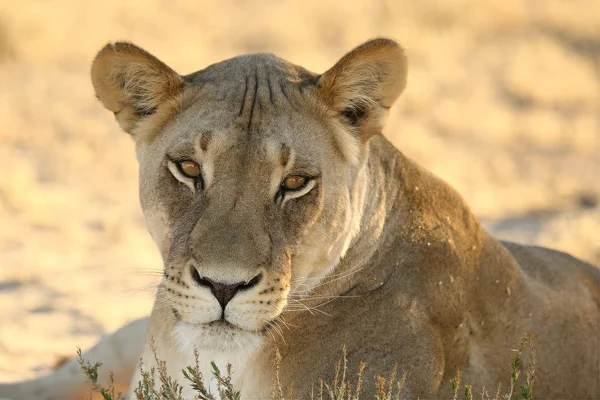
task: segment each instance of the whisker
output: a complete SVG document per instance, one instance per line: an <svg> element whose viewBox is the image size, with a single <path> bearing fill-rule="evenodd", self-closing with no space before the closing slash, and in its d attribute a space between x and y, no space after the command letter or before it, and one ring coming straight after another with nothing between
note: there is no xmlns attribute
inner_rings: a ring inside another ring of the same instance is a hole
<svg viewBox="0 0 600 400"><path fill-rule="evenodd" d="M284 316L280 316L279 320L284 324L287 329L290 329L290 327L296 328L299 326L290 323L286 321Z"/></svg>
<svg viewBox="0 0 600 400"><path fill-rule="evenodd" d="M360 267L362 268L358 268L351 270L347 271L343 274L341 274L336 277L332 279L325 278L325 280L318 284L310 290L314 291L319 288L331 283L335 282L348 277L362 270L364 268Z"/></svg>
<svg viewBox="0 0 600 400"><path fill-rule="evenodd" d="M283 333L280 326L278 325L278 321L275 321L275 326L274 326L277 333L278 333L282 340L284 344L287 344L284 337Z"/></svg>
<svg viewBox="0 0 600 400"><path fill-rule="evenodd" d="M330 296L320 295L301 295L296 294L292 295L289 295L288 298L293 299L301 299L305 300L318 299L322 299L341 298L355 298L362 297L359 295L334 295Z"/></svg>
<svg viewBox="0 0 600 400"><path fill-rule="evenodd" d="M316 311L317 312L327 316L331 317L331 315L324 311L317 308L328 303L334 300L335 299L333 299L329 301L320 305L312 307L307 306L301 302L297 300L292 300L297 304L289 304L292 305L298 305L302 306L305 310L300 310L298 309L294 310L290 309L289 311L307 311L314 315Z"/></svg>
<svg viewBox="0 0 600 400"><path fill-rule="evenodd" d="M121 270L121 274L122 273L126 275L133 275L131 274L139 275L160 276L160 277L164 276L164 270L161 268L157 269L153 268L125 268Z"/></svg>
<svg viewBox="0 0 600 400"><path fill-rule="evenodd" d="M319 279L323 280L315 286L306 291L313 291L320 287L330 283L335 282L339 280L350 276L362 270L364 268L362 267L357 268L335 274L329 275L323 278L308 278L310 277L303 278L298 278L292 281L292 285L305 286L310 286L304 281ZM301 290L298 292L300 293L303 291Z"/></svg>

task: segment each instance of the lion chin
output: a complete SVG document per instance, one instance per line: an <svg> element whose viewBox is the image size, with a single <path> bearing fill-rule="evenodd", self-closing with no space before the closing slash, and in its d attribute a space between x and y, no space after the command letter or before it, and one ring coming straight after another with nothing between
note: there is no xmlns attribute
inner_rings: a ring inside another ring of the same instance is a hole
<svg viewBox="0 0 600 400"><path fill-rule="evenodd" d="M220 320L202 324L195 324L182 321L178 321L173 328L172 335L177 349L184 354L191 354L195 351L204 352L210 351L229 354L255 354L260 348L263 341L264 333L260 331L252 331L244 330L224 320Z"/></svg>

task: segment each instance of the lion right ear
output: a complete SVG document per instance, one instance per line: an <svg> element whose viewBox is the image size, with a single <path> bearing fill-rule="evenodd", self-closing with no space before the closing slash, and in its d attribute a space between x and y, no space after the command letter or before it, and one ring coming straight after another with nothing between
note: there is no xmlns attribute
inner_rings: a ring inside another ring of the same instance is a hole
<svg viewBox="0 0 600 400"><path fill-rule="evenodd" d="M406 86L407 62L403 49L394 41L381 38L369 41L356 48L347 54L330 69L321 76L317 84L318 92L321 98L333 112L335 116L343 121L351 132L358 136L364 143L373 136L381 133L387 112Z"/></svg>
<svg viewBox="0 0 600 400"><path fill-rule="evenodd" d="M162 104L171 99L177 98L183 91L183 78L158 59L142 49L132 44L123 42L106 45L98 54L93 62L91 73L92 82L97 96L106 108L114 113L117 120L123 130L135 136L135 128L144 118L157 112Z"/></svg>

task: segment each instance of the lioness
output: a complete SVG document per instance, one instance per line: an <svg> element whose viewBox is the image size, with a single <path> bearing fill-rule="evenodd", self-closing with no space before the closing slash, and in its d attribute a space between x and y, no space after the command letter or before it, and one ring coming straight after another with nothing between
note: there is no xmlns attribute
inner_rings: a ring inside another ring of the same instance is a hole
<svg viewBox="0 0 600 400"><path fill-rule="evenodd" d="M307 399L317 379L331 380L344 345L352 375L363 360L366 364L362 398L374 398L376 376L387 376L395 366L406 374L403 398L451 398L449 381L460 369L464 382L493 390L501 380L506 386L512 353L525 331L534 332L538 352L535 391L537 398L600 398L600 273L596 268L566 254L544 248L499 242L485 232L459 195L452 188L405 157L381 135L386 114L406 86L407 62L402 48L392 40L376 39L355 48L324 74L315 74L270 54L238 56L183 77L140 48L128 43L109 44L99 52L92 66L92 81L99 99L135 141L140 170L140 199L149 230L161 252L165 268L149 323L137 321L99 343L84 358L105 363L104 372L113 371L118 382L129 381L141 353L145 369L155 366L150 343L153 339L158 358L166 360L168 372L183 382L181 369L194 363L193 349L199 350L203 375L210 376L209 363L232 364L234 383L245 399L269 398L274 377L273 360L278 349L281 355L279 374L282 388L292 387L296 399ZM64 399L81 391L83 379L76 361L70 361L51 376L26 383L0 386L0 394L18 399ZM185 398L193 398L193 389L185 387ZM132 387L140 380L139 373L133 377Z"/></svg>

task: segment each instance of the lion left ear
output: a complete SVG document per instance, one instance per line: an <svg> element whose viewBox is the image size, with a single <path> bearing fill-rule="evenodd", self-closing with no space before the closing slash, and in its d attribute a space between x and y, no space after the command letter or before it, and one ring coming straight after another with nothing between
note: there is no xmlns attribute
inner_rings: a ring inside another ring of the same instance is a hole
<svg viewBox="0 0 600 400"><path fill-rule="evenodd" d="M106 45L98 54L93 62L91 73L92 82L97 96L108 110L114 113L118 122L124 131L135 136L136 127L149 116L156 113L162 104L171 99L177 98L183 91L183 78L161 61L142 49L130 43L119 42Z"/></svg>
<svg viewBox="0 0 600 400"><path fill-rule="evenodd" d="M371 137L380 133L384 125L387 111L403 91L406 85L407 61L404 51L395 41L382 38L369 41L356 48L347 54L319 78L317 88L320 97L335 114L353 131L365 142Z"/></svg>

